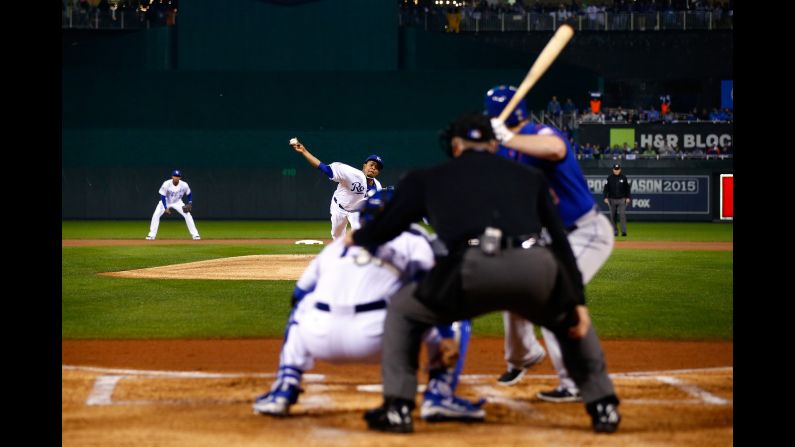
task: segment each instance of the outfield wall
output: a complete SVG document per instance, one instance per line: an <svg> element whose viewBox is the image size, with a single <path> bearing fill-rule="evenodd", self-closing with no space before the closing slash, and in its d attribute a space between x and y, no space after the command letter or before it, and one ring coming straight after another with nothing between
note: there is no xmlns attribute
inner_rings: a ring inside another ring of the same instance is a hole
<svg viewBox="0 0 795 447"><path fill-rule="evenodd" d="M194 215L196 219L324 219L328 217L329 203L336 185L318 171L309 167L296 153L285 166L274 168L255 164L217 167L199 166L184 170L184 179L191 187L195 204ZM711 221L717 219L719 194L718 189L719 174L734 173L731 161L654 160L623 163L625 174L636 184L633 205L628 208L629 220L682 221ZM170 175L160 167L117 166L98 168L73 166L62 169L62 216L66 219L149 219L159 199L158 188ZM601 188L610 171L612 160L583 162L583 169L595 198L604 211L608 208L601 201ZM396 184L408 168L391 168L387 167L379 178L385 186Z"/></svg>

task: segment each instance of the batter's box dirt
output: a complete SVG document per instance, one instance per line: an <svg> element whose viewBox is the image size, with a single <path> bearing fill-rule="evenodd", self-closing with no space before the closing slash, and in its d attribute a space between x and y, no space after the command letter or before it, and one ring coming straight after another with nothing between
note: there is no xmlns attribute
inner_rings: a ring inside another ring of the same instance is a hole
<svg viewBox="0 0 795 447"><path fill-rule="evenodd" d="M62 446L161 447L315 446L352 447L377 446L445 447L478 446L725 446L733 444L733 375L731 342L632 341L605 340L603 344L620 398L623 420L618 434L598 436L591 431L590 421L581 403L556 404L539 401L534 394L557 385L553 369L545 361L514 387L496 386L495 379L505 369L500 355L504 339L473 338L458 394L470 399L488 396L486 422L433 424L415 420L415 432L410 435L383 434L367 431L362 412L381 403L379 365L328 365L320 361L304 383L306 390L289 418L273 418L252 414L251 405L255 397L270 388L278 362L281 339L231 340L111 340L63 340L62 401ZM159 376L134 373L143 370L167 372ZM253 362L251 352L261 353ZM420 383L426 382L425 374L420 374ZM97 365L92 368L67 365ZM193 371L215 371L207 374Z"/></svg>
<svg viewBox="0 0 795 447"><path fill-rule="evenodd" d="M675 441L679 445L727 445L731 443L732 405L728 399L723 404L711 403L705 396L731 397L731 369L721 373L677 375L673 374L615 378L615 384L622 401L623 420L620 433L611 437L606 443L591 433L589 420L581 403L558 404L541 401L534 394L555 385L555 379L527 377L514 387L496 387L491 379L466 380L460 387L460 395L472 399L485 395L487 416L485 423L429 423L415 420L416 433L402 443L392 444L395 438L387 438L389 445L453 445L445 436L464 437L474 445L509 445L521 439L532 445L547 445L544 440L568 440L559 445L589 444L596 445L657 445ZM252 415L251 404L255 396L266 390L271 382L260 378L172 378L102 374L87 375L80 371L64 371L64 388L75 388L64 392L64 429L68 431L82 424L83 418L74 415L92 413L99 424L115 424L122 413L156 431L163 430L162 421L171 420L197 428L197 436L220 420L226 420L231 426L224 428L233 439L243 432L247 436L295 429L296 423L303 427L296 436L310 445L326 445L311 437L320 435L354 442L340 445L366 445L382 435L368 432L361 418L363 410L377 406L381 400L380 393L360 391L365 383L351 383L351 377L342 378L331 375L323 380L305 384L305 391L287 419ZM91 392L97 392L97 384L114 377L112 390L106 390L106 418L96 405L86 405ZM701 438L704 432L712 432L711 439ZM93 377L94 387L87 386ZM268 436L267 441L280 438ZM82 408L76 401L83 400ZM261 445L274 445L264 441Z"/></svg>

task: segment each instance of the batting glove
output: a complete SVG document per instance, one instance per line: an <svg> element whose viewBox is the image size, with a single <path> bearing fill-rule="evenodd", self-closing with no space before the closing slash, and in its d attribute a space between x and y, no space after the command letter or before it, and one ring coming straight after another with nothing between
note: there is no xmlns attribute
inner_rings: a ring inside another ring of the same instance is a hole
<svg viewBox="0 0 795 447"><path fill-rule="evenodd" d="M491 118L490 122L496 137L502 144L508 141L516 135L506 127L505 122L497 118Z"/></svg>

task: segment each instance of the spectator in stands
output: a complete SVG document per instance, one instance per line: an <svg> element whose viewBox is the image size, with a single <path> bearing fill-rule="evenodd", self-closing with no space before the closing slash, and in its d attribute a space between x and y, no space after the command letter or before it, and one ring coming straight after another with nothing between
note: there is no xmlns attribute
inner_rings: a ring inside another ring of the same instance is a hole
<svg viewBox="0 0 795 447"><path fill-rule="evenodd" d="M726 121L733 121L733 113L731 109L727 107L727 108L724 109L724 116Z"/></svg>
<svg viewBox="0 0 795 447"><path fill-rule="evenodd" d="M706 155L704 149L696 146L696 147L692 148L688 153L687 151L687 156L693 158L702 158Z"/></svg>
<svg viewBox="0 0 795 447"><path fill-rule="evenodd" d="M616 110L615 112L616 116L616 120L622 122L626 122L627 120L627 112L619 105Z"/></svg>
<svg viewBox="0 0 795 447"><path fill-rule="evenodd" d="M560 116L561 112L561 106L556 97L557 96L553 96L549 103L548 102L547 112L553 116L556 116L554 117Z"/></svg>
<svg viewBox="0 0 795 447"><path fill-rule="evenodd" d="M456 7L457 8L449 8L446 15L447 21L447 32L460 33L460 25L462 14L460 8Z"/></svg>
<svg viewBox="0 0 795 447"><path fill-rule="evenodd" d="M585 8L588 18L588 20L593 23L592 24L596 21L599 10L595 4L591 3Z"/></svg>
<svg viewBox="0 0 795 447"><path fill-rule="evenodd" d="M599 115L601 112L601 93L591 93L590 106L590 111L595 115Z"/></svg>
<svg viewBox="0 0 795 447"><path fill-rule="evenodd" d="M660 97L660 113L663 118L672 111L670 110L671 100L670 95L663 95L661 96Z"/></svg>
<svg viewBox="0 0 795 447"><path fill-rule="evenodd" d="M609 153L613 160L621 159L623 154L621 148L616 144L614 145L613 145L612 149Z"/></svg>
<svg viewBox="0 0 795 447"><path fill-rule="evenodd" d="M652 145L646 145L641 153L642 158L655 158L657 157L657 153Z"/></svg>
<svg viewBox="0 0 795 447"><path fill-rule="evenodd" d="M687 121L698 121L698 111L697 107L694 107L691 112L688 113L686 117Z"/></svg>
<svg viewBox="0 0 795 447"><path fill-rule="evenodd" d="M592 148L590 143L586 143L584 147L582 147L581 151L582 155L582 159L593 159L594 157L594 149Z"/></svg>
<svg viewBox="0 0 795 447"><path fill-rule="evenodd" d="M676 151L672 145L670 143L666 142L659 151L659 155L660 155L667 158L676 156Z"/></svg>
<svg viewBox="0 0 795 447"><path fill-rule="evenodd" d="M569 12L566 8L564 4L560 3L558 9L556 13L556 19L558 23L561 23L566 20L570 17L570 13Z"/></svg>
<svg viewBox="0 0 795 447"><path fill-rule="evenodd" d="M593 145L593 153L594 159L598 159L597 160L602 158L602 151L601 147L598 143Z"/></svg>
<svg viewBox="0 0 795 447"><path fill-rule="evenodd" d="M575 112L576 112L576 107L573 102L571 98L567 98L565 104L564 102L563 109L562 109L564 114L571 114Z"/></svg>
<svg viewBox="0 0 795 447"><path fill-rule="evenodd" d="M654 108L653 107L649 107L649 109L645 111L645 115L646 121L652 122L656 122L660 121L660 115L658 111Z"/></svg>
<svg viewBox="0 0 795 447"><path fill-rule="evenodd" d="M733 154L732 143L733 142L729 141L724 145L722 153L724 155L731 155Z"/></svg>
<svg viewBox="0 0 795 447"><path fill-rule="evenodd" d="M580 13L580 8L576 0L571 0L569 7L570 15L570 17L575 17L579 15Z"/></svg>
<svg viewBox="0 0 795 447"><path fill-rule="evenodd" d="M719 112L717 108L713 108L711 113L709 115L709 120L712 121L723 121L722 117L721 112Z"/></svg>

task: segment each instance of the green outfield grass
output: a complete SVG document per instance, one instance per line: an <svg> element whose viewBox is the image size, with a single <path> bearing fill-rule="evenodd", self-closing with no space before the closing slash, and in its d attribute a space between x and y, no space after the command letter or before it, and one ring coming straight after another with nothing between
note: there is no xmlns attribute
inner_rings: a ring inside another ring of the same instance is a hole
<svg viewBox="0 0 795 447"><path fill-rule="evenodd" d="M63 247L62 253L62 338L203 338L226 337L281 337L289 310L289 300L294 281L241 281L129 279L98 276L98 272L116 271L252 254L318 253L322 246L214 245L205 243L195 245L169 245L97 247ZM605 338L643 338L732 340L733 265L731 252L713 252L616 249L606 264L586 288L588 303L599 334ZM197 224L204 238L326 238L329 222L208 222ZM732 224L677 224L629 223L630 240L732 241ZM64 222L63 239L144 238L148 222ZM474 320L475 335L502 336L501 316L496 313ZM174 221L161 224L163 238L190 238L183 223Z"/></svg>
<svg viewBox="0 0 795 447"><path fill-rule="evenodd" d="M329 220L314 221L204 221L196 218L195 223L203 239L255 239L278 238L307 239L331 239ZM62 221L62 239L144 239L148 234L150 221ZM162 218L157 235L157 239L191 239L183 218L177 214L176 216Z"/></svg>
<svg viewBox="0 0 795 447"><path fill-rule="evenodd" d="M259 238L330 239L330 224L328 220L310 221L203 221L196 217L196 225L203 239L255 239ZM708 241L725 242L732 241L733 224L727 223L664 223L628 222L628 240L693 241ZM149 221L62 221L62 239L144 239L149 230ZM184 220L178 216L163 217L158 232L158 239L190 239ZM622 236L618 240L626 240Z"/></svg>

